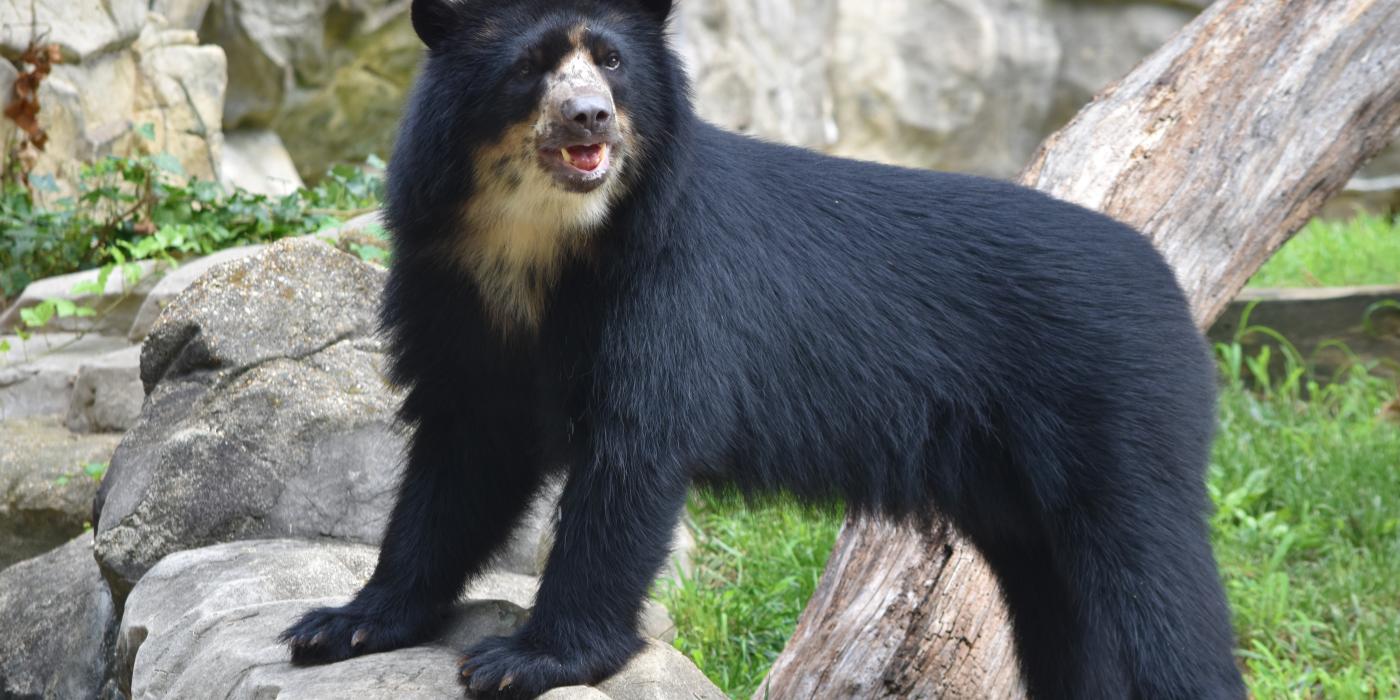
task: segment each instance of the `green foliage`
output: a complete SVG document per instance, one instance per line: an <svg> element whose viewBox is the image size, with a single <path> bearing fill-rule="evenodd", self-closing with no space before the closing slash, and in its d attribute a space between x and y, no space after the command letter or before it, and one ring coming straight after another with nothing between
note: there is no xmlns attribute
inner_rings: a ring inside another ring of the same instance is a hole
<svg viewBox="0 0 1400 700"><path fill-rule="evenodd" d="M746 506L737 498L698 492L691 500L690 509L697 541L694 575L677 582L658 585L657 597L670 611L679 631L674 645L687 654L731 697L749 698L794 628L798 615L815 588L841 522L841 513L812 511L784 502Z"/></svg>
<svg viewBox="0 0 1400 700"><path fill-rule="evenodd" d="M69 483L74 478L86 476L94 481L100 482L105 475L109 464L102 462L93 462L81 465L74 473L61 475L55 481L56 485L63 486Z"/></svg>
<svg viewBox="0 0 1400 700"><path fill-rule="evenodd" d="M32 280L73 271L109 266L139 277L141 267L130 264L140 260L174 261L185 256L206 254L225 248L314 232L376 206L383 193L379 177L350 166L337 166L316 187L276 198L239 190L227 192L217 183L187 178L177 160L165 154L134 157L107 157L83 167L74 192L62 197L52 178L31 176L27 188L11 177L0 188L0 297L14 297ZM377 171L384 163L372 157L367 165ZM63 314L63 309L55 308L35 313L42 314Z"/></svg>
<svg viewBox="0 0 1400 700"><path fill-rule="evenodd" d="M1312 697L1367 698L1400 696L1400 553L1400 427L1381 419L1385 405L1398 400L1395 382L1370 375L1364 366L1354 365L1327 385L1291 371L1278 380L1241 362L1238 344L1218 346L1225 383L1220 409L1220 429L1214 449L1209 487L1216 509L1211 521L1216 551L1233 608L1240 650L1255 697Z"/></svg>
<svg viewBox="0 0 1400 700"><path fill-rule="evenodd" d="M1256 287L1301 287L1400 284L1400 219L1362 214L1352 220L1343 222L1314 220L1288 242L1252 277L1248 285Z"/></svg>
<svg viewBox="0 0 1400 700"><path fill-rule="evenodd" d="M348 246L351 252L365 262L380 265L387 265L390 257L388 246L388 235L386 230L377 223L366 228L363 232L376 242L371 243L349 242Z"/></svg>
<svg viewBox="0 0 1400 700"><path fill-rule="evenodd" d="M1400 463L1400 427L1380 417L1400 405L1396 384L1355 364L1323 383L1309 373L1306 360L1284 341L1286 371L1281 378L1267 373L1268 355L1247 356L1237 342L1217 346L1222 376L1219 429L1210 467L1209 490L1216 509L1211 518L1213 538L1239 636L1239 655L1254 698L1400 698ZM813 513L783 504L752 508L734 500L697 495L690 504L699 532L694 575L678 585L661 585L656 596L670 608L679 630L676 646L691 657L730 697L749 698L790 634L822 570L840 521L838 514ZM1271 329L1249 326L1246 318L1241 333L1274 333Z"/></svg>

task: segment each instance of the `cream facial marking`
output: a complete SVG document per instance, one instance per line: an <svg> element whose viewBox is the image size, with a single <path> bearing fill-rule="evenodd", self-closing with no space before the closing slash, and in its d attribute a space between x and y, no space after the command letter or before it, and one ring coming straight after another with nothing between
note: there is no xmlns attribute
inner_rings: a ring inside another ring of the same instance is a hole
<svg viewBox="0 0 1400 700"><path fill-rule="evenodd" d="M539 106L530 118L508 129L498 141L477 151L474 157L475 187L462 213L465 230L454 246L454 257L475 280L491 318L503 333L537 329L550 291L566 262L582 254L590 232L604 222L621 187L620 173L626 161L625 140L632 132L626 116L617 114L608 83L586 49L580 48L581 32L576 32L575 49L547 76ZM564 104L582 94L595 100L613 121L605 130L584 128L566 117Z"/></svg>

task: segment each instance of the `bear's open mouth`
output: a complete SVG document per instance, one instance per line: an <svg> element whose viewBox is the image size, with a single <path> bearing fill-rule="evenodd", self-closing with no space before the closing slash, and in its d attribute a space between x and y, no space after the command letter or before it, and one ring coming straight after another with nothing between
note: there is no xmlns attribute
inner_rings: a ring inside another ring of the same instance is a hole
<svg viewBox="0 0 1400 700"><path fill-rule="evenodd" d="M545 147L539 150L540 163L553 177L558 184L571 191L582 193L591 191L601 185L606 179L613 162L611 145L605 142L562 145Z"/></svg>
<svg viewBox="0 0 1400 700"><path fill-rule="evenodd" d="M561 149L562 158L569 165L582 172L593 172L601 166L607 154L607 144L591 144L589 145L579 145L571 146Z"/></svg>

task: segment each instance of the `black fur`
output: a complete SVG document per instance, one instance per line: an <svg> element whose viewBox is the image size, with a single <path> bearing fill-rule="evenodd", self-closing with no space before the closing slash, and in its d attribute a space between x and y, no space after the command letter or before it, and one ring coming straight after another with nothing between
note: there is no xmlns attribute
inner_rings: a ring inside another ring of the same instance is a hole
<svg viewBox="0 0 1400 700"><path fill-rule="evenodd" d="M597 681L617 670L638 647L636 619L692 484L730 484L751 495L783 490L817 503L841 498L853 509L922 524L936 513L950 520L984 552L1003 584L1028 685L1039 698L1240 698L1228 613L1207 537L1203 478L1213 426L1214 369L1171 271L1142 236L1109 218L1008 183L837 159L729 134L695 119L680 66L663 39L665 3L634 0L469 0L426 11L417 0L413 15L440 22L421 31L434 38L391 164L387 211L395 255L382 318L393 340L393 380L408 389L401 416L414 428L406 475L373 578L349 606L313 611L285 633L297 662L325 661L422 642L468 578L481 572L547 474L562 467L567 475L557 536L531 619L515 637L488 640L467 651L463 676L482 693L529 697L555 685ZM630 114L645 153L624 171L628 188L582 258L565 268L537 330L504 334L490 322L469 277L441 252L461 232L461 207L472 195L471 151L527 117L539 95L508 76L515 56L583 17L621 53L625 67L610 78L618 108Z"/></svg>

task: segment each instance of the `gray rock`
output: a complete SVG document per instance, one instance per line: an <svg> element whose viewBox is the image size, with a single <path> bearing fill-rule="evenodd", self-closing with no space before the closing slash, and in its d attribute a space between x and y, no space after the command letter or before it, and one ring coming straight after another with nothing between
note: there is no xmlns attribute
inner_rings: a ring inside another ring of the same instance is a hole
<svg viewBox="0 0 1400 700"><path fill-rule="evenodd" d="M662 578L676 579L693 576L694 572L694 565L693 558L696 542L694 535L684 520L677 527L672 545L671 553L666 566L661 574Z"/></svg>
<svg viewBox="0 0 1400 700"><path fill-rule="evenodd" d="M680 652L670 645L653 641L617 674L596 687L612 700L674 700L680 698L691 700L725 700L727 696L712 683Z"/></svg>
<svg viewBox="0 0 1400 700"><path fill-rule="evenodd" d="M143 347L142 377L149 391L159 379L177 379L191 374L204 378L212 371L246 370L280 358L303 359L348 340L374 338L377 306L384 279L384 271L368 266L317 241L304 239L283 240L251 255L214 268L196 280L170 303L158 319Z"/></svg>
<svg viewBox="0 0 1400 700"><path fill-rule="evenodd" d="M540 696L537 700L607 700L609 696L595 688L584 686L568 686L553 689Z"/></svg>
<svg viewBox="0 0 1400 700"><path fill-rule="evenodd" d="M456 671L459 648L488 636L508 633L525 619L535 583L529 576L490 574L466 591L441 638L428 645L360 657L328 666L296 668L289 665L287 652L275 637L310 607L343 603L366 579L374 566L375 549L360 545L273 540L230 543L171 555L153 568L130 593L118 636L115 669L119 687L131 697L353 697L361 699L417 697L461 697ZM695 683L704 678L680 654L654 643L606 689L592 693L564 688L551 697L579 698L723 697L716 689Z"/></svg>
<svg viewBox="0 0 1400 700"><path fill-rule="evenodd" d="M0 3L0 55L13 59L23 52L32 39L39 38L59 45L66 63L84 61L97 54L113 51L130 44L137 36L145 19L147 8L147 0L27 0Z"/></svg>
<svg viewBox="0 0 1400 700"><path fill-rule="evenodd" d="M123 339L99 336L79 337L73 334L54 333L31 336L27 342L16 336L0 336L0 340L10 342L11 350L0 356L0 420L9 420L29 416L65 413L69 405L71 389L80 367L95 358L128 346Z"/></svg>
<svg viewBox="0 0 1400 700"><path fill-rule="evenodd" d="M108 462L120 438L115 435L76 435L66 430L57 417L43 416L0 422L0 491L0 567L43 553L82 533L91 513L91 505L99 483L83 469L88 464Z"/></svg>
<svg viewBox="0 0 1400 700"><path fill-rule="evenodd" d="M144 396L139 374L140 346L132 346L87 360L80 365L75 378L65 422L68 428L76 432L121 432L131 427L139 416Z"/></svg>
<svg viewBox="0 0 1400 700"><path fill-rule="evenodd" d="M92 556L92 536L85 533L47 554L7 567L0 574L0 650L0 698L96 698L106 675L116 630L114 605Z"/></svg>
<svg viewBox="0 0 1400 700"><path fill-rule="evenodd" d="M257 244L226 249L196 259L184 261L164 274L146 295L144 301L137 312L128 333L128 338L133 342L141 342L149 333L160 313L177 295L214 266L254 254L264 249L265 245Z"/></svg>
<svg viewBox="0 0 1400 700"><path fill-rule="evenodd" d="M148 395L143 414L121 442L97 500L97 557L119 601L147 569L168 553L231 540L275 536L333 537L365 542L377 541L393 496L403 438L393 427L397 399L381 376L381 342L374 336L375 312L384 273L312 239L281 241L256 254L214 268L174 299L158 319L142 351L141 376Z"/></svg>
<svg viewBox="0 0 1400 700"><path fill-rule="evenodd" d="M290 155L277 134L271 130L245 129L225 133L221 178L225 187L242 189L251 192L277 197L289 194L304 186Z"/></svg>
<svg viewBox="0 0 1400 700"><path fill-rule="evenodd" d="M99 276L99 270L90 270L42 279L29 284L23 292L0 317L0 333L9 332L22 327L21 310L35 306L48 299L64 299L95 310L98 315L90 317L71 316L66 318L54 317L42 328L42 332L66 332L126 336L136 315L149 291L155 286L160 273L154 262L144 261L138 264L142 273L134 284L123 274L116 272L110 273L103 294L93 294L72 291L81 283L95 283Z"/></svg>

